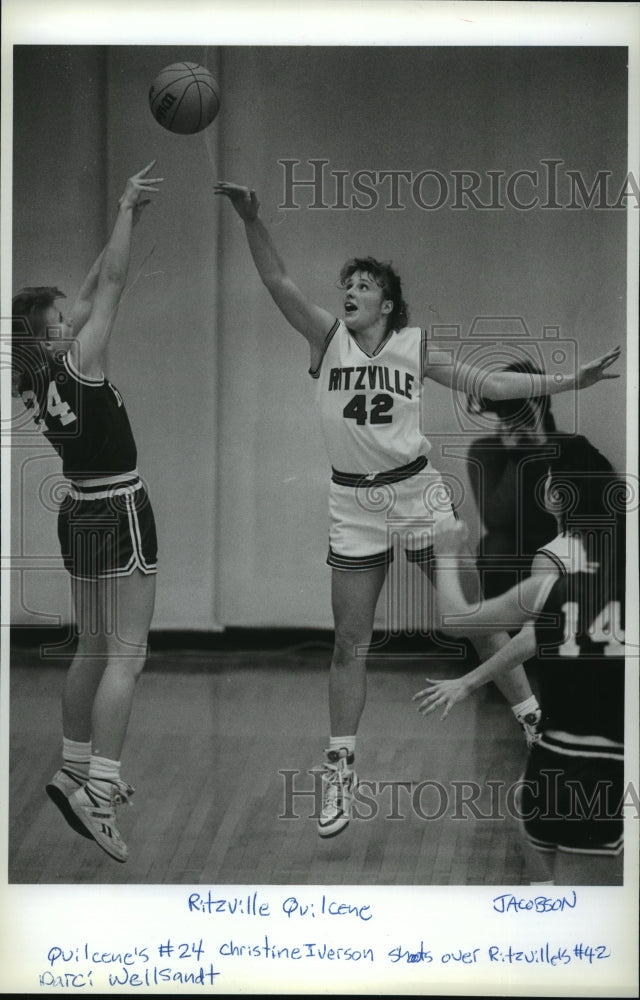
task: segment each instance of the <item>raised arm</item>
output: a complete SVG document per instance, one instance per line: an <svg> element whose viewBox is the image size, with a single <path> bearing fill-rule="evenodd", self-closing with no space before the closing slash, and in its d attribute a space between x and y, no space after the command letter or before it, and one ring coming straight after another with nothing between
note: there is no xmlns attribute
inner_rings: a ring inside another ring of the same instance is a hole
<svg viewBox="0 0 640 1000"><path fill-rule="evenodd" d="M593 361L579 366L575 374L558 378L552 375L506 371L491 372L478 366L452 360L450 345L426 344L423 368L424 377L464 393L496 400L536 397L583 389L603 380L620 378L619 374L608 372L609 367L619 359L620 347L614 348Z"/></svg>
<svg viewBox="0 0 640 1000"><path fill-rule="evenodd" d="M101 264L105 251L103 249L86 276L77 296L70 313L69 318L74 335L78 334L90 316L97 288ZM143 199L134 206L132 222L134 228L144 209L151 199Z"/></svg>
<svg viewBox="0 0 640 1000"><path fill-rule="evenodd" d="M80 372L91 377L100 377L102 370L102 358L108 342L128 273L132 228L149 199L144 197L148 193L157 191L162 178L151 178L147 175L156 162L152 161L143 170L129 178L119 202L116 220L108 243L86 278L78 298L78 312L74 316L75 306L71 314L75 337L72 346L72 360Z"/></svg>
<svg viewBox="0 0 640 1000"><path fill-rule="evenodd" d="M85 324L90 314L97 287L100 267L104 253L103 249L88 273L79 291L69 315L69 319L73 332L76 336Z"/></svg>
<svg viewBox="0 0 640 1000"><path fill-rule="evenodd" d="M219 181L214 188L214 194L226 196L244 223L246 236L253 261L262 281L277 306L289 324L306 338L311 347L312 358L323 350L327 335L335 322L335 317L328 311L308 301L289 276L267 228L259 215L259 203L255 192L244 186Z"/></svg>

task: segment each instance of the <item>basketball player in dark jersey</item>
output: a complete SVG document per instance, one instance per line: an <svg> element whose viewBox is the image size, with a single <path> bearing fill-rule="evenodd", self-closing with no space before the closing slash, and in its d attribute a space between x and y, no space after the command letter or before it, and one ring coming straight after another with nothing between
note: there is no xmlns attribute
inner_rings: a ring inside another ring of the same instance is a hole
<svg viewBox="0 0 640 1000"><path fill-rule="evenodd" d="M524 848L532 884L619 884L622 879L624 734L625 519L621 508L622 484L607 461L583 437L562 440L543 489L547 508L556 518L560 533L537 551L530 576L502 596L488 599L477 609L466 602L458 580L459 553L467 532L461 523L436 533L435 544L445 631L466 635L496 621L517 632L495 656L462 678L427 682L427 687L414 696L423 715L442 709L443 719L457 702L510 667L537 654L542 717L540 741L531 748L518 803L519 817L523 820Z"/></svg>
<svg viewBox="0 0 640 1000"><path fill-rule="evenodd" d="M428 457L431 445L420 429L420 394L426 378L463 392L471 384L483 383L483 392L493 398L511 399L584 388L602 379L617 377L606 370L619 358L617 348L581 368L572 378L559 381L552 376L505 372L487 372L452 359L449 345L427 357L421 328L409 326L400 279L390 266L368 258L354 258L341 269L340 286L344 291L344 319L308 300L290 277L259 214L256 192L240 185L219 182L214 193L227 197L243 222L250 251L260 277L288 323L307 339L310 349L310 366L324 435L333 470L330 488L330 548L328 562L332 569L332 604L335 626L334 650L329 677L330 738L323 766L323 805L318 822L319 836L330 837L342 831L349 822L356 778L354 767L356 736L366 697L366 651L371 640L376 607L390 563L388 507L367 501L367 489L392 486L395 516L408 526L412 540L405 541L406 556L428 576L431 572L431 528L436 521L453 518L451 503L438 505L436 498L442 485ZM528 739L537 739L538 705L522 666L496 681ZM485 632L473 640L481 660L490 656L508 637Z"/></svg>
<svg viewBox="0 0 640 1000"><path fill-rule="evenodd" d="M66 677L62 703L62 765L45 789L73 830L94 841L115 860L125 863L129 852L119 832L115 806L129 799L134 790L120 777L120 760L137 680L146 660L148 633L154 606L157 553L155 522L149 499L137 470L137 450L122 396L103 374L103 361L126 280L133 227L162 178L149 177L153 162L126 182L109 242L87 276L66 322L56 304L64 295L58 288L43 286L24 288L12 299L12 369L14 389L61 458L68 489L59 509L58 532L64 564L69 573L78 639L77 648Z"/></svg>
<svg viewBox="0 0 640 1000"><path fill-rule="evenodd" d="M493 401L468 397L468 408L472 413L490 414L486 427L494 431L473 441L467 455L469 481L483 533L478 545L476 563L482 582L482 590L485 597L493 597L508 590L518 579L518 570L529 573L536 550L558 533L555 518L536 501L535 486L538 480L545 476L551 449L547 444L562 437L556 427L549 396ZM506 369L542 374L528 359L510 364ZM492 415L495 420L495 428L490 427Z"/></svg>

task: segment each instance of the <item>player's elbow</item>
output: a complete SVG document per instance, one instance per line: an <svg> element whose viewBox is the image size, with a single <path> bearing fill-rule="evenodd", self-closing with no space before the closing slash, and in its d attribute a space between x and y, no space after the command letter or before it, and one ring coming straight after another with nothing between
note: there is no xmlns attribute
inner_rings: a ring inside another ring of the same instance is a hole
<svg viewBox="0 0 640 1000"><path fill-rule="evenodd" d="M291 283L285 272L280 269L273 269L261 272L261 279L263 284L273 298L277 301L285 297L290 287Z"/></svg>
<svg viewBox="0 0 640 1000"><path fill-rule="evenodd" d="M262 284L273 298L277 300L278 297L281 293L282 283L280 277L275 274L270 273L261 275Z"/></svg>
<svg viewBox="0 0 640 1000"><path fill-rule="evenodd" d="M111 291L123 289L126 281L127 272L126 268L122 267L116 262L108 263L102 271L100 284L103 288L107 288Z"/></svg>

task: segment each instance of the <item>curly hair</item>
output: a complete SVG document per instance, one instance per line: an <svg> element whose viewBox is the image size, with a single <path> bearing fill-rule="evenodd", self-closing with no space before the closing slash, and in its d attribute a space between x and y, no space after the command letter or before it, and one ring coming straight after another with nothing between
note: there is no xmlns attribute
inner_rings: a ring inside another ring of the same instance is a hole
<svg viewBox="0 0 640 1000"><path fill-rule="evenodd" d="M401 279L390 263L381 262L369 256L361 258L355 257L347 261L340 270L339 279L339 287L344 289L350 277L355 273L360 272L370 275L382 291L385 298L393 303L393 308L387 319L387 329L401 329L409 324L408 306L403 297Z"/></svg>

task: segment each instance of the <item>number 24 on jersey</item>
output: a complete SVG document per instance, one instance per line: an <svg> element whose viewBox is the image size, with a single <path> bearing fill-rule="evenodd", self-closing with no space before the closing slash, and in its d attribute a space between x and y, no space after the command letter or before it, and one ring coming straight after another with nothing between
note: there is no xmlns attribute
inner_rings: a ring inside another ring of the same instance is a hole
<svg viewBox="0 0 640 1000"><path fill-rule="evenodd" d="M55 381L50 381L47 393L47 411L49 415L60 420L60 423L64 426L76 420L76 415L71 409L68 403L61 399ZM23 400L28 409L37 408L37 399L35 393L31 390L26 390L22 395ZM35 422L39 422L37 418Z"/></svg>

